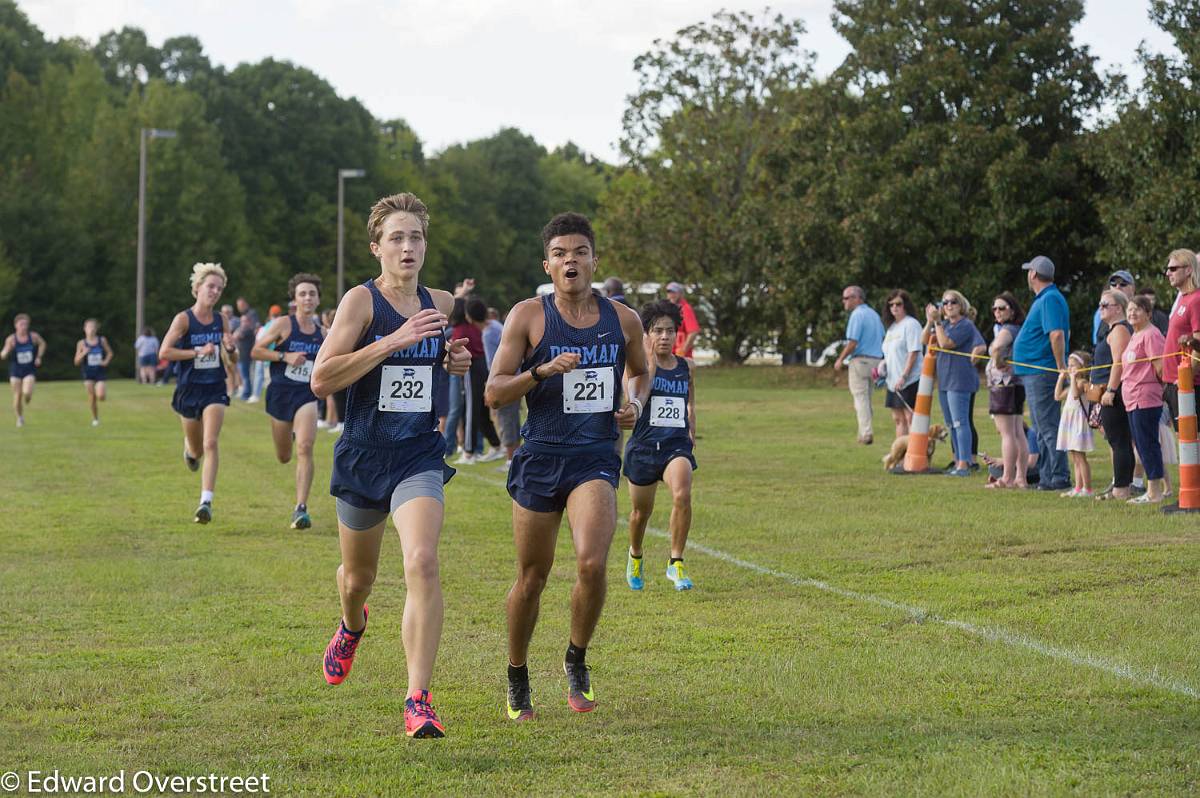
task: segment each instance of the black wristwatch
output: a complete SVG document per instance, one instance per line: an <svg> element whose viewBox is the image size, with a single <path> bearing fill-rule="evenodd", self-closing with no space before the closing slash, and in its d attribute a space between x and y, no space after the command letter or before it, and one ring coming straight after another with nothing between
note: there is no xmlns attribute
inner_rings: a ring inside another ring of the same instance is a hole
<svg viewBox="0 0 1200 798"><path fill-rule="evenodd" d="M537 364L530 369L529 372L535 383L539 383L544 381L545 377L539 375L537 369L542 364Z"/></svg>

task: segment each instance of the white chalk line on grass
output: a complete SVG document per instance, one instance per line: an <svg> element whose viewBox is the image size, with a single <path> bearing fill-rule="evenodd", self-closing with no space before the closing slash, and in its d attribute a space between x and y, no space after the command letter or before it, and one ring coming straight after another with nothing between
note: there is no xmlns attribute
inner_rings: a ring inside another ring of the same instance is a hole
<svg viewBox="0 0 1200 798"><path fill-rule="evenodd" d="M688 548L745 570L778 579L798 587L810 588L858 602L870 604L903 613L922 623L934 623L958 630L971 636L1033 652L1043 656L1105 673L1135 684L1153 687L1200 700L1200 690L1174 677L1161 674L1157 668L1147 672L1130 665L1091 653L1060 647L1023 634L998 627L983 626L952 618L945 618L925 608L892 600L884 597L843 588L817 579L802 577L753 563L689 539ZM504 484L483 476L460 470L460 474L504 489ZM649 526L647 532L658 538L670 539L669 532Z"/></svg>

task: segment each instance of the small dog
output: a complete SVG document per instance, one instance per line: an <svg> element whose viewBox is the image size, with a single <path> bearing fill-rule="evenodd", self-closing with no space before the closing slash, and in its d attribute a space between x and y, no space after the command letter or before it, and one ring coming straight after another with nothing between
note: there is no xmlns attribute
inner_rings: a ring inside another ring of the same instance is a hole
<svg viewBox="0 0 1200 798"><path fill-rule="evenodd" d="M890 450L882 459L885 470L889 470L903 463L907 452L909 436L904 435L896 438L891 445ZM935 424L930 427L927 451L927 456L932 459L938 441L945 441L948 436L948 431L943 425Z"/></svg>

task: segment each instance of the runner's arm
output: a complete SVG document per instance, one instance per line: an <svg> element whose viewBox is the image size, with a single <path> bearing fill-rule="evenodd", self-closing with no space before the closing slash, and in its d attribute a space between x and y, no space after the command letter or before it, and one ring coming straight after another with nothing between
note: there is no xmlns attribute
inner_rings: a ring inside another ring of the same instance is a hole
<svg viewBox="0 0 1200 798"><path fill-rule="evenodd" d="M73 364L77 367L81 365L86 354L86 344L84 339L79 339L77 342L76 349L73 360Z"/></svg>
<svg viewBox="0 0 1200 798"><path fill-rule="evenodd" d="M282 352L278 350L270 350L269 345L281 343L291 334L291 325L290 318L281 316L274 321L261 335L257 337L251 351L250 356L252 360L272 362L283 362Z"/></svg>
<svg viewBox="0 0 1200 798"><path fill-rule="evenodd" d="M174 361L195 360L198 351L190 348L184 349L176 347L177 342L187 332L188 322L186 313L182 312L177 314L163 338L159 353L160 359Z"/></svg>
<svg viewBox="0 0 1200 798"><path fill-rule="evenodd" d="M0 359L7 359L13 347L15 337L14 335L8 335L5 339L3 347L0 351Z"/></svg>
<svg viewBox="0 0 1200 798"><path fill-rule="evenodd" d="M626 354L625 373L629 389L626 403L616 414L618 423L622 428L631 429L645 410L652 385L641 320L636 312L624 305L615 305L626 337Z"/></svg>
<svg viewBox="0 0 1200 798"><path fill-rule="evenodd" d="M689 385L689 391L687 403L689 426L689 434L693 446L695 446L697 425L695 398L696 370L694 360L690 358L685 358L689 366L689 372L690 376Z"/></svg>

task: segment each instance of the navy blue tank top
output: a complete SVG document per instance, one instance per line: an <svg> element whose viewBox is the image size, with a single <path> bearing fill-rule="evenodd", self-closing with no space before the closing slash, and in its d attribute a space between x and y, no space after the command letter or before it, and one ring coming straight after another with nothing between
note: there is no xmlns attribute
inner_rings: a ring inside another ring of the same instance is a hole
<svg viewBox="0 0 1200 798"><path fill-rule="evenodd" d="M593 291L599 310L599 322L583 330L569 325L556 308L552 294L542 298L545 326L543 337L522 365L523 371L547 362L565 352L575 352L581 355L578 367L568 374L551 376L536 385L526 396L528 415L521 432L529 451L558 454L611 449L619 434L614 414L621 407L622 381L625 364L625 338L617 312L610 300Z"/></svg>
<svg viewBox="0 0 1200 798"><path fill-rule="evenodd" d="M280 387L297 387L310 388L311 372L315 358L324 339L324 335L320 325L316 323L314 332L310 334L303 333L295 315L289 315L291 331L288 337L277 345L277 350L285 353L302 352L306 354L306 361L299 369L285 362L270 362L271 383Z"/></svg>
<svg viewBox="0 0 1200 798"><path fill-rule="evenodd" d="M391 447L400 442L432 433L438 435L438 417L445 414L448 401L448 376L442 364L446 343L442 336L432 336L393 354L347 388L344 427L341 440L356 446L373 447ZM396 331L407 321L380 292L374 278L362 284L370 291L373 305L373 318L370 326L355 347L356 351ZM436 309L429 291L419 284L418 293L422 309Z"/></svg>
<svg viewBox="0 0 1200 798"><path fill-rule="evenodd" d="M216 350L210 355L187 360L177 361L178 375L177 386L221 384L225 383L226 375L221 358L223 330L223 318L214 311L212 322L203 325L190 308L185 311L188 319L188 329L175 346L181 349L199 349L211 342Z"/></svg>
<svg viewBox="0 0 1200 798"><path fill-rule="evenodd" d="M690 443L688 410L687 406L690 382L690 369L686 358L676 356L676 367L668 369L657 368L647 404L634 428L631 441L634 445L662 448L670 444Z"/></svg>
<svg viewBox="0 0 1200 798"><path fill-rule="evenodd" d="M102 365L105 354L104 349L101 342L103 338L98 338L96 342L92 344L87 343L86 338L84 342L87 349L83 365L83 374L86 379L89 374L94 375L103 373L104 369Z"/></svg>
<svg viewBox="0 0 1200 798"><path fill-rule="evenodd" d="M34 333L31 330L25 342L21 342L14 333L14 350L11 363L20 366L33 368L36 357L36 351L37 347L33 337Z"/></svg>

